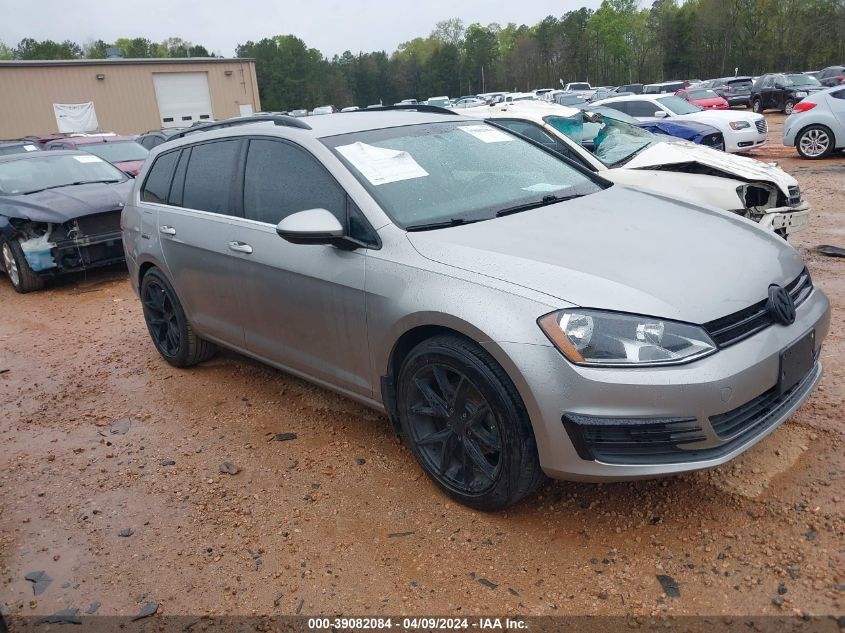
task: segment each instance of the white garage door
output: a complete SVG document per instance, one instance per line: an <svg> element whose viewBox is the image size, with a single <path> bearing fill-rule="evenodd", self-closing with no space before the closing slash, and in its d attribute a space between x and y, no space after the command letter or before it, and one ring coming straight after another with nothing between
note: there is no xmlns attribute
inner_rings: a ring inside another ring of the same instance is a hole
<svg viewBox="0 0 845 633"><path fill-rule="evenodd" d="M163 128L189 126L198 121L208 120L212 118L211 100L208 85L207 72L181 72L179 73L154 73L153 78L160 115L160 121Z"/></svg>

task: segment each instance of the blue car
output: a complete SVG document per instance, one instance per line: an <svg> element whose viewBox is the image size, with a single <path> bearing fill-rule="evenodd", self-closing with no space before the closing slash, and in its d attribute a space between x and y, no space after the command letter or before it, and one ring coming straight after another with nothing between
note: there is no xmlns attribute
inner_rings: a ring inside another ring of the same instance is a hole
<svg viewBox="0 0 845 633"><path fill-rule="evenodd" d="M617 110L602 106L585 105L576 106L583 110L607 115L618 120L626 122L658 135L674 137L711 147L723 151L725 147L723 134L716 128L706 124L695 121L672 118L650 121L641 121Z"/></svg>

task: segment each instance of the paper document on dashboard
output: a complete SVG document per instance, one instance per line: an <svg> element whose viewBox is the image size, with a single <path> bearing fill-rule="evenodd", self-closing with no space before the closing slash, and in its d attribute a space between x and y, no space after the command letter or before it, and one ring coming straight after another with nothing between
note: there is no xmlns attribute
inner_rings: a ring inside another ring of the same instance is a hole
<svg viewBox="0 0 845 633"><path fill-rule="evenodd" d="M374 185L379 185L428 176L428 172L420 166L408 152L377 147L360 142L335 148L345 158L370 182Z"/></svg>

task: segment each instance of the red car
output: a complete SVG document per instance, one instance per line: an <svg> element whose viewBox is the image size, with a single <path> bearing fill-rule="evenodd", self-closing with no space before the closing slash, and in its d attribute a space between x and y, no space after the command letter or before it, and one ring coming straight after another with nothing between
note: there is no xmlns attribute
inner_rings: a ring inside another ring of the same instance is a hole
<svg viewBox="0 0 845 633"><path fill-rule="evenodd" d="M135 136L104 135L74 135L48 141L44 145L45 150L79 150L93 154L114 165L126 173L136 177L150 151L137 142Z"/></svg>
<svg viewBox="0 0 845 633"><path fill-rule="evenodd" d="M698 89L694 87L689 87L676 91L676 96L680 97L691 103L700 107L706 110L726 110L730 108L729 103L722 97L712 90L706 89Z"/></svg>

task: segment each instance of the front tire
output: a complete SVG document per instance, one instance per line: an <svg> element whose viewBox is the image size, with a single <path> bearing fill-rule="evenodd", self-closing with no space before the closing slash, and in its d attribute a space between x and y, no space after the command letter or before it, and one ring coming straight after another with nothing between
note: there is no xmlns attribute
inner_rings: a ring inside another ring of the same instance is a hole
<svg viewBox="0 0 845 633"><path fill-rule="evenodd" d="M444 491L460 503L479 510L490 511L503 509L534 491L545 479L539 463L535 439L529 418L517 390L505 372L487 352L471 341L456 336L444 335L422 342L410 352L399 370L397 396L400 424L408 444L422 468Z"/></svg>
<svg viewBox="0 0 845 633"><path fill-rule="evenodd" d="M46 281L29 267L22 249L17 240L0 237L0 259L2 267L8 276L14 289L19 293L23 294L43 289Z"/></svg>
<svg viewBox="0 0 845 633"><path fill-rule="evenodd" d="M754 99L752 102L752 106L751 106L754 113L756 113L761 114L763 111L762 104L760 100L761 99Z"/></svg>
<svg viewBox="0 0 845 633"><path fill-rule="evenodd" d="M783 113L787 115L791 115L793 111L795 103L791 100L785 101Z"/></svg>
<svg viewBox="0 0 845 633"><path fill-rule="evenodd" d="M215 345L203 339L196 334L188 321L177 295L171 284L160 270L152 268L144 276L141 283L140 292L144 315L150 336L160 355L169 363L177 367L188 367L209 359L216 353Z"/></svg>
<svg viewBox="0 0 845 633"><path fill-rule="evenodd" d="M831 130L825 126L821 125L812 125L800 131L795 140L795 145L798 152L802 158L813 160L821 159L830 154L834 147L835 143L833 134Z"/></svg>

